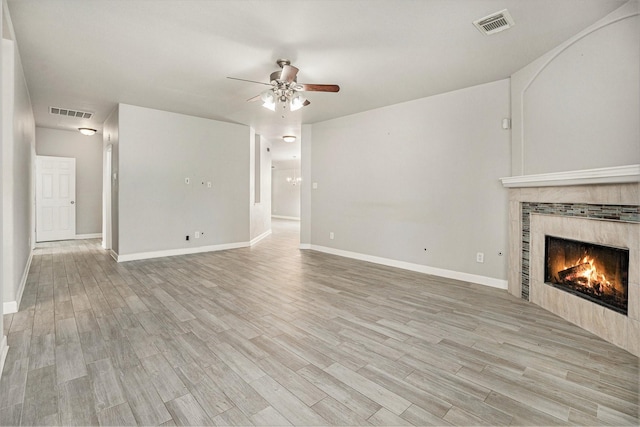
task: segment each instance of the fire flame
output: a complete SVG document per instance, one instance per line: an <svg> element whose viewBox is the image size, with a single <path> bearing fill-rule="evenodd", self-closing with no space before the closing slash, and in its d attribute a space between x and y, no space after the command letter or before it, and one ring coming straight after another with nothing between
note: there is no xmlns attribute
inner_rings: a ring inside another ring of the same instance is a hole
<svg viewBox="0 0 640 427"><path fill-rule="evenodd" d="M589 264L589 268L586 268L567 277L567 279L579 282L584 285L595 290L599 294L608 293L614 291L614 285L611 284L603 273L599 273L595 265L594 264L596 259L585 256L578 260L575 264L568 266L565 265L564 269L566 269L581 265Z"/></svg>

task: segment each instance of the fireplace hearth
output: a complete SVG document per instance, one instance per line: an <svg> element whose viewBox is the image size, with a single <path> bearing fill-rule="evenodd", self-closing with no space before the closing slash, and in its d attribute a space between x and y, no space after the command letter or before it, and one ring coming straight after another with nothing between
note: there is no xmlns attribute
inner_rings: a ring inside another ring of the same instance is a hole
<svg viewBox="0 0 640 427"><path fill-rule="evenodd" d="M628 298L629 249L607 246L592 243L561 238L547 235L545 239L545 259L544 282L565 291L586 299L627 316Z"/></svg>

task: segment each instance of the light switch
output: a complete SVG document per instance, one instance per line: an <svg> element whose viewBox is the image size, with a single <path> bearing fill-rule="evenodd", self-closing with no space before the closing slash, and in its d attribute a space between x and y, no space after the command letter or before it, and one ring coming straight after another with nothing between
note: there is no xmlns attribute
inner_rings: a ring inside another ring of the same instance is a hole
<svg viewBox="0 0 640 427"><path fill-rule="evenodd" d="M188 184L186 185L190 184L190 178L188 177L187 176L184 180L185 184Z"/></svg>
<svg viewBox="0 0 640 427"><path fill-rule="evenodd" d="M318 188L318 184L319 183L315 182L312 184L312 188L314 189L317 189Z"/></svg>

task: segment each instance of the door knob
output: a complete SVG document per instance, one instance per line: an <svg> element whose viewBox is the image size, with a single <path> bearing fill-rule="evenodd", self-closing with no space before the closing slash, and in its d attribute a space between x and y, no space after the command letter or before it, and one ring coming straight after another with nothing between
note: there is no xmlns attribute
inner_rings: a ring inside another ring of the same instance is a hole
<svg viewBox="0 0 640 427"><path fill-rule="evenodd" d="M72 201L69 203L73 204L76 202Z"/></svg>

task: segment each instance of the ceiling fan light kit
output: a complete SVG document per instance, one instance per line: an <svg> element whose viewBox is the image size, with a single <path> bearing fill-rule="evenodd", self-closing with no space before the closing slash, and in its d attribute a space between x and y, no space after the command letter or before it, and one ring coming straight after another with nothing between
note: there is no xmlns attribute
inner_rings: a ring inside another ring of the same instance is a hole
<svg viewBox="0 0 640 427"><path fill-rule="evenodd" d="M304 95L298 92L304 91L337 92L341 89L338 85L330 84L301 84L297 83L297 74L299 69L291 65L289 60L283 59L275 61L282 70L271 73L270 78L270 83L266 83L231 77L227 77L230 79L273 86L271 88L263 92L259 95L248 100L249 102L254 101L259 99L263 102L262 106L272 111L276 111L277 104L281 104L283 109L289 108L290 111L296 111L310 104L310 102Z"/></svg>
<svg viewBox="0 0 640 427"><path fill-rule="evenodd" d="M267 90L260 95L260 97L263 102L263 107L264 107L271 110L271 111L275 111L276 101L276 97L274 93L270 90Z"/></svg>
<svg viewBox="0 0 640 427"><path fill-rule="evenodd" d="M295 111L305 106L305 102L308 100L300 93L296 93L291 97L290 106L291 111Z"/></svg>

